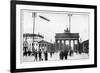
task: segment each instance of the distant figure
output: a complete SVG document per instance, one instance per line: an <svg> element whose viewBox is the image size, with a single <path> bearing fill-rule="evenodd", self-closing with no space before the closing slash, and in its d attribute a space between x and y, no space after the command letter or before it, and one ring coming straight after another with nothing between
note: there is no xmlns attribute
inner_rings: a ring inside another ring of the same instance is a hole
<svg viewBox="0 0 100 73"><path fill-rule="evenodd" d="M60 55L60 59L63 60L64 56L64 54L61 50Z"/></svg>
<svg viewBox="0 0 100 73"><path fill-rule="evenodd" d="M28 52L27 50L28 56L30 56L32 55L31 47L31 43L28 47Z"/></svg>
<svg viewBox="0 0 100 73"><path fill-rule="evenodd" d="M27 54L28 44L28 43L29 42L25 41L23 43L23 56L27 56L28 52Z"/></svg>
<svg viewBox="0 0 100 73"><path fill-rule="evenodd" d="M27 53L28 53L28 56L31 56L31 51L29 49Z"/></svg>
<svg viewBox="0 0 100 73"><path fill-rule="evenodd" d="M23 47L23 56L27 56L27 47Z"/></svg>
<svg viewBox="0 0 100 73"><path fill-rule="evenodd" d="M39 55L39 59L41 62L42 59L42 55L41 57L42 53L40 49L38 53Z"/></svg>
<svg viewBox="0 0 100 73"><path fill-rule="evenodd" d="M24 46L23 47L23 56L27 56L28 52L27 51L28 47L26 45Z"/></svg>
<svg viewBox="0 0 100 73"><path fill-rule="evenodd" d="M51 52L50 52L50 53L51 58L53 53Z"/></svg>
<svg viewBox="0 0 100 73"><path fill-rule="evenodd" d="M37 57L38 53L36 49L35 54L35 59L37 62Z"/></svg>
<svg viewBox="0 0 100 73"><path fill-rule="evenodd" d="M47 51L45 52L44 53L45 57L45 61L49 60L48 59L48 55Z"/></svg>
<svg viewBox="0 0 100 73"><path fill-rule="evenodd" d="M60 58L62 61L65 57L65 60L67 60L68 54L68 50L65 49L61 51L60 54Z"/></svg>
<svg viewBox="0 0 100 73"><path fill-rule="evenodd" d="M68 51L65 51L65 60L67 60L68 55Z"/></svg>
<svg viewBox="0 0 100 73"><path fill-rule="evenodd" d="M74 55L73 54L73 50L70 50L69 55L70 56Z"/></svg>

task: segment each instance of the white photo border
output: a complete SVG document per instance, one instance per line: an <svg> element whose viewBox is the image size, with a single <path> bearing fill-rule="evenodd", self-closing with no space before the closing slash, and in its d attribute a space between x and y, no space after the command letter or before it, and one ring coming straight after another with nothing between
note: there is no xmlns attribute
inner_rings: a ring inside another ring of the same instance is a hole
<svg viewBox="0 0 100 73"><path fill-rule="evenodd" d="M16 67L19 68L32 68L47 67L62 66L67 66L78 65L93 64L94 64L94 53L93 55L94 51L94 44L93 46L94 42L94 35L93 37L94 33L94 10L92 9L75 8L71 8L67 7L66 8L58 7L42 6L38 6L34 5L30 6L32 5L17 5L16 8L16 19L17 17L16 22L16 29L17 27L16 31L17 29L16 34L17 34L16 37L16 45L17 43L16 50L16 62L17 60L16 65ZM90 46L88 47L92 49L89 49L90 56L89 54L90 58L89 59L81 60L70 60L69 62L69 59L66 63L66 61L55 61L41 62L29 62L25 63L27 62L23 63L20 63L20 58L21 60L20 55L21 55L20 51L22 47L20 44L22 44L21 41L23 38L20 37L23 36L19 33L22 33L21 26L23 26L21 23L20 18L21 16L20 11L21 9L32 10L33 8L34 12L36 10L44 10L42 11L46 10L51 11L57 11L57 9L59 13L60 11L63 12L65 11L67 14L67 11L71 12L75 12L78 11L77 14L78 12L83 13L81 12L85 13L89 13L90 19L90 25L92 25L88 28L90 28L90 30L89 34L90 32L89 36L90 34L89 39L89 44Z"/></svg>

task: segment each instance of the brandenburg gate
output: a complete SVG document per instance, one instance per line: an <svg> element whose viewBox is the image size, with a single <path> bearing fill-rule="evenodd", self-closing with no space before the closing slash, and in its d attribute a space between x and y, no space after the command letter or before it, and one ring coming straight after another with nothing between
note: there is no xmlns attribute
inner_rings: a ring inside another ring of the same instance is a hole
<svg viewBox="0 0 100 73"><path fill-rule="evenodd" d="M78 51L79 47L79 33L71 33L68 31L68 27L67 30L66 29L64 33L56 33L55 37L56 49L59 50L68 49L68 47L69 47L69 50ZM74 46L77 45L76 47ZM69 46L67 47L65 46Z"/></svg>

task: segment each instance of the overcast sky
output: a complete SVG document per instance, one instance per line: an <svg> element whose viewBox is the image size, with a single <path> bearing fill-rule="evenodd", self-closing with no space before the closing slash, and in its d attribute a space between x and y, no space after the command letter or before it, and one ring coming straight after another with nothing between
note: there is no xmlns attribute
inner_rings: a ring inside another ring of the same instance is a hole
<svg viewBox="0 0 100 73"><path fill-rule="evenodd" d="M55 33L62 33L64 32L64 28L65 30L69 25L69 18L67 14L63 14L63 13L61 14L49 13L43 12L45 13L37 13L37 15L35 19L35 32L34 30L35 34L41 33L40 34L44 36L44 39L47 41L51 41L52 39L52 42L55 42ZM71 32L74 33L79 33L80 37L82 40L83 41L89 39L89 30L88 32L89 28L89 21L88 17L89 19L88 15L72 15L71 20ZM23 29L23 33L33 33L33 22L32 13L30 12L25 11L23 12L22 21ZM51 21L49 22L45 20L40 18L39 15L43 16L49 19Z"/></svg>

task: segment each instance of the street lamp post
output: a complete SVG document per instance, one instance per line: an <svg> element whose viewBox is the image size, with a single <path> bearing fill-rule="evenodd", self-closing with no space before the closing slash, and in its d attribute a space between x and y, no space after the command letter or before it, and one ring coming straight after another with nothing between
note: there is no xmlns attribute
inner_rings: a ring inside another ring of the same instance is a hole
<svg viewBox="0 0 100 73"><path fill-rule="evenodd" d="M68 14L69 18L69 32L71 32L71 18L72 14Z"/></svg>
<svg viewBox="0 0 100 73"><path fill-rule="evenodd" d="M32 46L34 49L34 34L35 28L35 24L36 12L32 12L33 24L33 46ZM33 50L33 49L32 48L32 50Z"/></svg>

